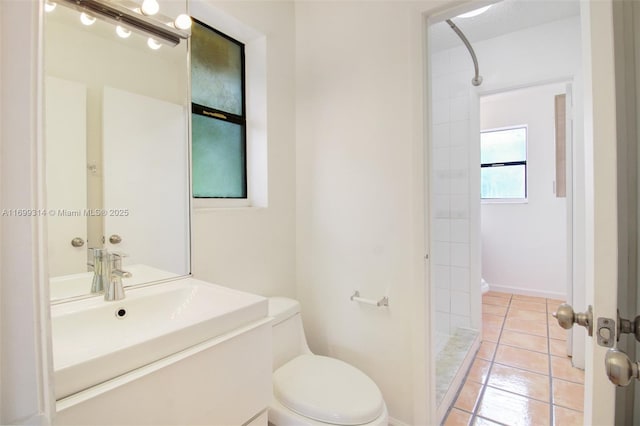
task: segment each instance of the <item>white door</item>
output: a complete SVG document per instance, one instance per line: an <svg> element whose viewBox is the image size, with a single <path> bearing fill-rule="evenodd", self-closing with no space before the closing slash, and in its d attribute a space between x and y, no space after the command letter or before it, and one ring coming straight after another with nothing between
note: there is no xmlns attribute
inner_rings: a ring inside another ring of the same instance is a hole
<svg viewBox="0 0 640 426"><path fill-rule="evenodd" d="M103 95L103 133L105 245L109 250L124 252L129 256L123 264L142 264L181 275L189 273L189 211L188 158L186 114L183 106L121 90L105 87ZM114 244L110 238L116 235L122 240Z"/></svg>
<svg viewBox="0 0 640 426"><path fill-rule="evenodd" d="M585 109L585 136L586 240L586 302L593 307L593 338L586 338L584 423L588 425L614 425L616 387L607 378L604 362L608 348L598 345L598 334L606 335L606 331L599 329L598 318L616 319L618 275L618 226L616 118L616 105L612 0L581 2L583 30L585 85L584 89ZM615 332L605 341L611 342L615 341Z"/></svg>
<svg viewBox="0 0 640 426"><path fill-rule="evenodd" d="M47 201L48 215L47 219L49 268L50 276L59 276L87 271L87 220L84 210L87 204L86 111L86 87L80 83L47 76L45 87L45 124ZM71 243L75 238L75 246Z"/></svg>

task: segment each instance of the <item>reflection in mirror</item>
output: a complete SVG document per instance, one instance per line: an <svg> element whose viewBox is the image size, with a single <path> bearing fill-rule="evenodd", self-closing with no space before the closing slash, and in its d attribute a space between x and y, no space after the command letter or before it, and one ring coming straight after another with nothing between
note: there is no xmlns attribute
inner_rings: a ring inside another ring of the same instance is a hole
<svg viewBox="0 0 640 426"><path fill-rule="evenodd" d="M190 272L189 245L188 97L188 60L187 43L183 41L174 47L150 42L148 37L82 13L61 3L45 14L45 122L50 290L52 301L90 293L93 275L91 249L102 248L127 254L122 267L133 275L123 280L125 286L185 275ZM169 16L177 16L186 11L186 1L160 1L161 12Z"/></svg>

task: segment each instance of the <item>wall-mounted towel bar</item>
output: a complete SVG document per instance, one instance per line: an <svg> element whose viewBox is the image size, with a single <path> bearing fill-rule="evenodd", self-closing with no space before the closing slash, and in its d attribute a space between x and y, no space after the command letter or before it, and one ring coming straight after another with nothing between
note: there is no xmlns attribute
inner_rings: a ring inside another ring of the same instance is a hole
<svg viewBox="0 0 640 426"><path fill-rule="evenodd" d="M379 307L385 306L389 306L389 301L388 296L384 296L384 297L377 301L376 300L368 299L360 297L360 295L359 291L355 291L353 295L350 298L351 301L367 304Z"/></svg>

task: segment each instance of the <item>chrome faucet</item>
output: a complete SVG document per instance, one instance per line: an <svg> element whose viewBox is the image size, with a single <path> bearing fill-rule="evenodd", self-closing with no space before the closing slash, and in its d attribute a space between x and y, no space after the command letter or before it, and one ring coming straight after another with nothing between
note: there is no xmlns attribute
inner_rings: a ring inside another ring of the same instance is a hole
<svg viewBox="0 0 640 426"><path fill-rule="evenodd" d="M90 248L93 254L93 262L88 262L87 264L94 273L92 281L91 294L100 294L104 293L109 277L107 274L107 266L109 255L107 249L94 248Z"/></svg>
<svg viewBox="0 0 640 426"><path fill-rule="evenodd" d="M128 278L133 275L129 272L122 270L122 258L127 256L126 254L118 252L113 252L108 254L107 268L108 284L105 290L104 299L106 301L114 301L124 299L125 295L122 282L122 278Z"/></svg>

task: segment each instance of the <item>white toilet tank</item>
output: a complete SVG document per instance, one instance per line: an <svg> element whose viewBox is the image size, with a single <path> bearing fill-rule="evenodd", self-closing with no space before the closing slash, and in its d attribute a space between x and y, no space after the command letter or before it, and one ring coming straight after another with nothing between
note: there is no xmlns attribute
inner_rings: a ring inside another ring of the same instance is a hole
<svg viewBox="0 0 640 426"><path fill-rule="evenodd" d="M292 359L303 354L310 354L311 352L308 347L305 336L300 313L300 306L299 302L293 299L282 297L273 297L268 300L269 305L268 309L269 315L274 318L272 325L273 335L273 371Z"/></svg>

